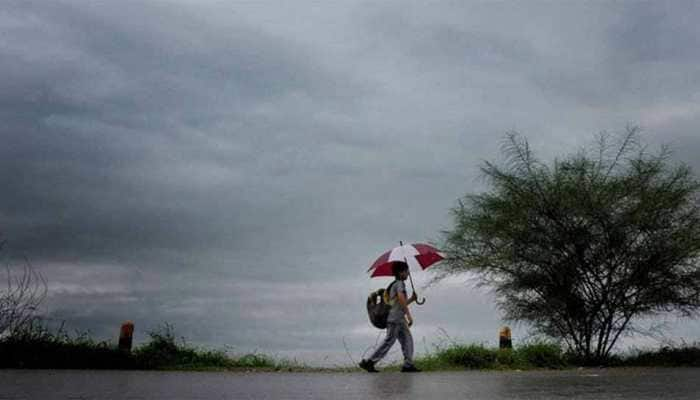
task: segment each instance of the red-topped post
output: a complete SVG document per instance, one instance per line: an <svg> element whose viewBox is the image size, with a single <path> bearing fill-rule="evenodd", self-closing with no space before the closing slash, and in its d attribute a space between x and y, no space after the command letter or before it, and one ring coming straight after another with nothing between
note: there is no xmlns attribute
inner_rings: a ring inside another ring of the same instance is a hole
<svg viewBox="0 0 700 400"><path fill-rule="evenodd" d="M133 322L129 321L125 321L121 326L120 333L118 349L123 351L130 352L132 347L133 338L134 326Z"/></svg>
<svg viewBox="0 0 700 400"><path fill-rule="evenodd" d="M499 336L499 348L502 349L511 349L512 347L511 330L508 326L505 326L500 329Z"/></svg>

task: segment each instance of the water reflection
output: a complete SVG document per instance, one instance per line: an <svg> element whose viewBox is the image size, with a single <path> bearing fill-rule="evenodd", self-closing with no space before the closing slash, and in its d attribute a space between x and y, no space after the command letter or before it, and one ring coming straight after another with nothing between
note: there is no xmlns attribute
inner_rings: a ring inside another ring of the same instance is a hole
<svg viewBox="0 0 700 400"><path fill-rule="evenodd" d="M370 377L370 391L369 395L373 398L393 399L394 398L406 398L406 395L414 392L414 382L415 374L407 373L388 373L384 373L372 374Z"/></svg>
<svg viewBox="0 0 700 400"><path fill-rule="evenodd" d="M405 374L394 372L383 372L378 374L356 373L256 373L249 374L227 373L134 371L82 371L0 370L0 399L15 399L44 400L74 398L110 400L123 399L271 399L299 400L324 399L376 399L387 400L416 398L429 400L470 399L499 400L525 399L540 400L562 399L573 400L596 400L610 398L625 400L657 399L672 400L697 400L700 387L697 368L633 369L506 372L461 372Z"/></svg>

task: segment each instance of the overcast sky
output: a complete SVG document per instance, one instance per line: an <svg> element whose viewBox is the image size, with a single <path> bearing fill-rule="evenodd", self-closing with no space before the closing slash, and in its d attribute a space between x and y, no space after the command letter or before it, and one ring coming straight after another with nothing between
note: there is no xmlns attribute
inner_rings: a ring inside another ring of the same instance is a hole
<svg viewBox="0 0 700 400"><path fill-rule="evenodd" d="M345 346L356 361L381 333L369 325L363 305L368 291L388 284L388 279L369 280L364 270L383 252L399 242L432 242L451 224L449 210L460 196L483 189L478 170L481 161L496 159L505 132L519 130L543 160L573 152L601 131L620 132L629 124L640 125L649 144L670 143L677 159L700 170L700 2L503 2L495 3L392 1L379 2L297 1L48 2L3 0L0 10L0 229L8 244L2 255L12 265L25 254L48 279L49 293L44 312L55 321L65 321L68 329L90 330L96 338L115 340L122 320L134 320L137 341L146 340L146 332L167 321L190 342L240 352L255 350L312 362L348 363ZM427 304L414 310L417 352L449 337L495 344L501 316L488 292L475 289L463 276L426 289ZM700 322L669 320L669 339L699 340ZM421 286L431 278L424 272L414 274ZM513 330L516 341L526 334L524 328Z"/></svg>

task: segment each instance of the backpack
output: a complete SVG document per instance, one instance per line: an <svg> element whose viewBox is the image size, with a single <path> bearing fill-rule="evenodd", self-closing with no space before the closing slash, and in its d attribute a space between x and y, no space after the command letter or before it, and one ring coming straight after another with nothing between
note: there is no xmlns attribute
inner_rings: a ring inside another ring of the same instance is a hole
<svg viewBox="0 0 700 400"><path fill-rule="evenodd" d="M370 293L367 299L367 309L370 321L375 328L384 329L387 327L387 321L389 312L391 309L391 302L389 295L391 288L396 281L393 281L386 289L382 288Z"/></svg>

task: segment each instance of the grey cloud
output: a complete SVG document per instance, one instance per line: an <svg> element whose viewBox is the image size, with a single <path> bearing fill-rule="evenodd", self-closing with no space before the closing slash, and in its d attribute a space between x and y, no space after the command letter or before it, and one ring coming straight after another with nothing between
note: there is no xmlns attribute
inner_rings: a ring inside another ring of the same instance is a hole
<svg viewBox="0 0 700 400"><path fill-rule="evenodd" d="M72 248L85 257L101 243L110 242L108 250L140 247L173 249L208 244L247 230L245 218L235 215L266 200L244 198L243 187L265 177L302 168L311 170L326 161L296 145L307 138L329 139L305 114L322 100L333 115L332 99L353 89L307 61L298 45L240 25L233 28L210 27L194 18L152 6L142 9L84 9L61 3L47 7L21 6L14 29L8 29L10 39L30 36L27 45L10 48L15 60L36 58L32 65L10 65L22 81L41 82L43 96L34 96L27 85L20 84L4 98L30 98L29 102L14 105L32 114L8 110L10 114L25 116L3 130L15 146L7 148L5 186L16 193L3 207L15 216L40 214L42 223L24 237L8 228L22 251L57 253ZM31 45L35 44L55 49L47 54ZM183 24L193 30L182 35ZM344 105L353 104L350 95ZM338 164L337 171L349 168Z"/></svg>
<svg viewBox="0 0 700 400"><path fill-rule="evenodd" d="M694 50L700 45L700 30L697 25L696 16L700 9L697 2L692 1L666 2L647 3L644 8L630 3L622 8L622 17L618 24L610 27L610 37L620 57L631 63L666 63L689 62L697 61L700 54Z"/></svg>

